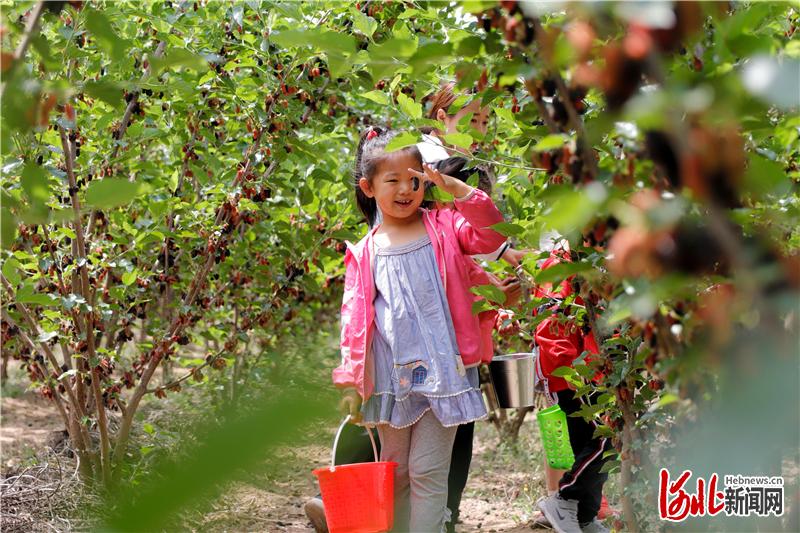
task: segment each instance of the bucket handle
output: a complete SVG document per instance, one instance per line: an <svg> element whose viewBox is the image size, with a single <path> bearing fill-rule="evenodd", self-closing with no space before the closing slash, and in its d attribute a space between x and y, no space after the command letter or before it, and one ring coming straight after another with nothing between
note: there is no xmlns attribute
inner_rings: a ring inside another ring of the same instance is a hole
<svg viewBox="0 0 800 533"><path fill-rule="evenodd" d="M336 467L335 462L335 456L341 434L345 426L351 420L351 415L348 414L341 423L336 434L331 454L330 471L334 472ZM376 445L371 428L365 426L372 445L374 461L377 462L379 458Z"/></svg>

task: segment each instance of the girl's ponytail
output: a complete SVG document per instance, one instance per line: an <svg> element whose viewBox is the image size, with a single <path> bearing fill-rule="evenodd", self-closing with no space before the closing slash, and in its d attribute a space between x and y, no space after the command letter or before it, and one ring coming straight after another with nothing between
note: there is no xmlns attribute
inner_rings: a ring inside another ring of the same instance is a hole
<svg viewBox="0 0 800 533"><path fill-rule="evenodd" d="M357 148L353 174L356 197L356 201L359 209L364 215L370 228L374 226L377 215L377 204L375 199L367 196L361 189L359 183L361 178L364 177L363 160L364 145L368 141L383 134L385 131L378 127L371 127L361 134Z"/></svg>

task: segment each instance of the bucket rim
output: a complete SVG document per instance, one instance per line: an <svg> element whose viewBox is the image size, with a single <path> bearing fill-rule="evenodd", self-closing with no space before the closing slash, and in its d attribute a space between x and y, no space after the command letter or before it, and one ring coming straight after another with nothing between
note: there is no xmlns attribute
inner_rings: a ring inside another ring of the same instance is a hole
<svg viewBox="0 0 800 533"><path fill-rule="evenodd" d="M503 362L520 360L527 359L531 359L535 358L539 353L534 351L532 352L520 352L509 354L500 355L493 357L491 363L498 362Z"/></svg>
<svg viewBox="0 0 800 533"><path fill-rule="evenodd" d="M322 473L329 473L341 470L349 470L353 467L362 467L366 465L378 467L397 467L398 463L394 461L367 461L369 462L353 463L337 465L333 469L329 466L319 468L312 470L312 474L318 476Z"/></svg>
<svg viewBox="0 0 800 533"><path fill-rule="evenodd" d="M537 416L540 415L544 415L549 414L552 412L556 412L560 410L560 406L558 404L554 404L554 405L541 409L538 411Z"/></svg>

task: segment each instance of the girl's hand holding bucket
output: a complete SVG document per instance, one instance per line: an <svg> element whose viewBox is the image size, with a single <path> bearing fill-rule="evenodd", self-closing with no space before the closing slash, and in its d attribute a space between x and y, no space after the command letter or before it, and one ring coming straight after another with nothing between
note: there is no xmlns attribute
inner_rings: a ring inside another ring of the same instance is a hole
<svg viewBox="0 0 800 533"><path fill-rule="evenodd" d="M342 397L339 403L339 409L343 414L350 415L349 421L352 423L357 423L361 421L361 414L360 410L362 401L361 397L357 390L353 387L348 387L342 390Z"/></svg>

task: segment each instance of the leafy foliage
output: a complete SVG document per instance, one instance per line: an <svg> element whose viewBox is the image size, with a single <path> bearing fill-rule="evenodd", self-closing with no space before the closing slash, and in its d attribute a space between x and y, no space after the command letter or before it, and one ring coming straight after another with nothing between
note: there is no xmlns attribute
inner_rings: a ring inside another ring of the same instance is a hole
<svg viewBox="0 0 800 533"><path fill-rule="evenodd" d="M797 407L796 377L798 206L798 67L800 48L792 38L799 14L789 3L710 4L680 2L670 9L619 4L576 4L555 13L529 2L251 2L98 2L4 3L2 141L3 350L20 360L41 392L58 404L87 478L106 481L122 474L135 413L144 395L176 393L188 379L205 383L212 368L237 381L254 347L286 332L288 323L313 323L314 310L337 308L345 240L358 240L365 227L352 202L351 153L360 131L373 123L403 129L392 149L416 142L418 128L436 126L426 115L427 98L447 78L468 94L450 107L456 110L474 96L491 109L494 118L485 137L469 125L468 117L445 141L462 149L480 143L475 162L492 162L500 178L496 198L509 221L496 228L524 248L539 250L546 232L556 229L570 244L571 262L541 271L538 251L523 261L532 283L571 281L577 295L561 303L563 321L593 329L603 348L599 358L580 358L571 374L580 394L599 393L602 402L585 416L603 422L598 432L613 437L619 453L607 467L624 475L627 525L647 524L649 507L635 484L649 485L646 445L654 461L688 463L687 455L662 443L676 427L711 450L721 444L695 425L699 411L722 436L732 408L745 399L766 412L779 403ZM797 424L797 408L780 417L759 420L747 442L772 433L779 451L793 442L782 428ZM524 318L519 343L527 344L538 318ZM529 317L543 300L527 299L521 316ZM119 429L111 431L107 417L119 418ZM498 302L491 289L475 290ZM754 384L741 392L734 383Z"/></svg>

